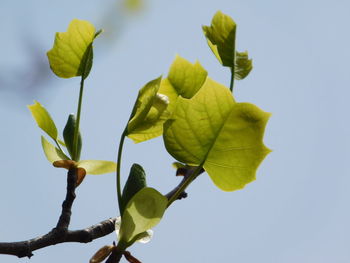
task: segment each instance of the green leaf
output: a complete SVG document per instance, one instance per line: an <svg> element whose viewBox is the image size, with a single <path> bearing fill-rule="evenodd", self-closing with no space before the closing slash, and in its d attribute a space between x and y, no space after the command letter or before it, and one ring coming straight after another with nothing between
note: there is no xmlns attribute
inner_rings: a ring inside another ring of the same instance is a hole
<svg viewBox="0 0 350 263"><path fill-rule="evenodd" d="M74 114L70 114L68 118L67 122L63 131L63 136L66 147L72 159L72 160L79 161L82 145L82 140L81 135L79 130L78 132L78 144L77 151L75 154L74 143L74 134L76 127L76 120Z"/></svg>
<svg viewBox="0 0 350 263"><path fill-rule="evenodd" d="M44 151L46 157L50 163L54 163L55 161L64 160L69 160L69 156L68 158L61 150L57 148L49 142L42 136L41 135L41 139L42 147Z"/></svg>
<svg viewBox="0 0 350 263"><path fill-rule="evenodd" d="M68 78L78 76L82 76L86 78L91 70L93 54L92 44L94 39L100 32L100 31L96 33L94 26L90 22L82 20L74 19L69 25L67 32L56 33L54 45L52 49L47 54L52 71L59 77Z"/></svg>
<svg viewBox="0 0 350 263"><path fill-rule="evenodd" d="M207 71L202 67L198 61L193 64L188 61L180 56L176 56L174 61L170 68L168 75L168 79L176 91L178 95L180 95L185 98L190 98L194 96L203 85L207 77Z"/></svg>
<svg viewBox="0 0 350 263"><path fill-rule="evenodd" d="M37 123L40 128L46 133L54 140L57 140L58 134L56 126L50 115L47 111L39 102L35 101L33 102L36 102L32 105L28 105L28 107L31 112L33 117Z"/></svg>
<svg viewBox="0 0 350 263"><path fill-rule="evenodd" d="M244 103L235 103L230 91L224 86L208 78L201 90L190 100L179 98L172 119L165 124L164 139L166 148L171 155L179 161L191 165L199 165L204 162L203 166L215 184L221 189L225 191L232 191L242 188L248 183L255 179L256 170L264 158L270 151L263 143L263 137L265 126L270 115L252 104Z"/></svg>
<svg viewBox="0 0 350 263"><path fill-rule="evenodd" d="M235 64L235 45L236 29L236 25L232 18L224 14L219 10L214 16L211 23L211 26L204 26L202 27L207 40L209 46L214 54L222 65L228 67L233 68Z"/></svg>
<svg viewBox="0 0 350 263"><path fill-rule="evenodd" d="M166 110L168 103L168 98L162 94L158 94L159 89L161 81L161 77L156 79L149 82L140 90L129 122L127 128L127 136L133 140L136 143L151 139L158 136L162 135L162 127L164 123L168 118L168 113Z"/></svg>
<svg viewBox="0 0 350 263"><path fill-rule="evenodd" d="M135 194L132 198L128 203L123 213L120 231L120 242L124 245L129 246L136 241L138 236L149 229L153 228L155 226L159 223L165 211L168 201L168 199L156 190L152 188L145 187Z"/></svg>
<svg viewBox="0 0 350 263"><path fill-rule="evenodd" d="M243 79L249 74L253 67L252 63L252 59L249 59L248 56L248 52L246 51L244 52L236 52L235 68L235 73L234 75L235 79L239 80Z"/></svg>
<svg viewBox="0 0 350 263"><path fill-rule="evenodd" d="M176 105L177 98L181 96L185 98L190 98L194 96L203 85L205 83L207 76L207 71L197 62L193 64L177 55L170 68L167 79L162 79L160 88L158 92L167 96L169 100L169 104L167 110L169 117L174 110Z"/></svg>
<svg viewBox="0 0 350 263"><path fill-rule="evenodd" d="M87 174L96 175L104 174L109 173L114 173L116 170L116 163L111 161L97 160L82 160L77 163L77 166L81 168L84 168Z"/></svg>
<svg viewBox="0 0 350 263"><path fill-rule="evenodd" d="M122 214L124 210L127 204L136 193L142 189L147 186L146 183L146 177L145 173L141 165L134 163L136 164L133 164L130 170L129 176L123 190L122 197L121 208Z"/></svg>

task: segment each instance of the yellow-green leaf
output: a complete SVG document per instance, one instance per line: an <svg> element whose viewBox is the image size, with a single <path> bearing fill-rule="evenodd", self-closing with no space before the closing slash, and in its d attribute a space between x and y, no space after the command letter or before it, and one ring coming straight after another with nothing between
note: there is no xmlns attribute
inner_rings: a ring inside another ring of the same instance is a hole
<svg viewBox="0 0 350 263"><path fill-rule="evenodd" d="M54 163L55 161L64 160L69 160L69 156L68 158L61 150L57 148L49 142L42 136L41 135L41 139L42 147L44 151L46 157L50 163Z"/></svg>
<svg viewBox="0 0 350 263"><path fill-rule="evenodd" d="M207 75L207 71L202 67L198 61L193 64L188 61L180 56L176 56L176 57L170 68L168 75L168 79L176 91L178 95L180 95L185 98L190 98L194 96L202 86L206 79Z"/></svg>
<svg viewBox="0 0 350 263"><path fill-rule="evenodd" d="M137 240L137 236L157 225L160 221L164 213L168 203L168 199L156 190L152 188L145 187L136 193L128 203L126 207L122 216L122 221L121 223L119 241L125 246L129 246Z"/></svg>
<svg viewBox="0 0 350 263"><path fill-rule="evenodd" d="M234 75L235 79L239 80L243 79L249 74L253 67L252 63L252 59L249 59L247 51L243 52L236 52L235 65L235 69L234 67L235 72Z"/></svg>
<svg viewBox="0 0 350 263"><path fill-rule="evenodd" d="M57 33L56 34L55 40L53 48L49 51L47 53L51 69L58 77L67 78L79 76L87 77L91 69L92 63L92 44L95 37L99 34L90 22L82 20L74 19L69 25L67 32Z"/></svg>
<svg viewBox="0 0 350 263"><path fill-rule="evenodd" d="M214 16L211 22L211 26L204 26L202 27L207 40L209 46L214 54L222 65L233 68L235 64L235 46L236 28L236 24L230 16L224 14L219 10Z"/></svg>
<svg viewBox="0 0 350 263"><path fill-rule="evenodd" d="M167 112L171 115L175 108L177 99L180 95L181 96L188 99L194 96L203 85L205 83L207 76L207 71L201 66L199 62L193 64L188 61L177 55L169 70L168 77L164 79L162 79L160 88L158 92L167 96L169 100L169 104L167 108Z"/></svg>
<svg viewBox="0 0 350 263"><path fill-rule="evenodd" d="M208 78L206 82L198 93L190 100L179 98L174 112L171 119L165 124L164 137L165 146L170 154L179 161L191 165L199 165L204 162L203 166L215 184L221 189L227 191L231 191L242 188L248 183L255 179L255 174L259 165L270 150L263 143L263 136L266 123L269 117L268 113L264 112L254 105L246 103L236 103L233 98L229 90L224 86Z"/></svg>
<svg viewBox="0 0 350 263"><path fill-rule="evenodd" d="M49 113L48 112L39 102L35 101L36 102L32 105L27 106L31 112L33 117L40 128L46 133L54 140L57 140L58 134L56 126Z"/></svg>
<svg viewBox="0 0 350 263"><path fill-rule="evenodd" d="M77 163L77 167L84 168L86 172L86 174L97 175L109 173L115 173L116 169L116 163L111 161L97 160L82 160Z"/></svg>
<svg viewBox="0 0 350 263"><path fill-rule="evenodd" d="M162 129L163 124L167 119L169 115L167 111L168 102L168 98L163 95L158 93L161 81L161 77L158 78L147 83L139 92L138 97L135 104L132 115L127 127L127 136L133 140L136 143L151 139L161 135L163 130Z"/></svg>

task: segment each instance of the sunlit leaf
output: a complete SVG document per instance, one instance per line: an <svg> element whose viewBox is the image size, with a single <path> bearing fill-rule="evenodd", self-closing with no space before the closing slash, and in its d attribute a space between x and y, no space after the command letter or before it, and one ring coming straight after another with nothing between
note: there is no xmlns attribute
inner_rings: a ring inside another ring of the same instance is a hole
<svg viewBox="0 0 350 263"><path fill-rule="evenodd" d="M145 172L142 167L138 164L134 163L131 168L129 175L122 192L121 212L122 214L127 204L136 193L142 189L147 186L146 181L146 176Z"/></svg>
<svg viewBox="0 0 350 263"><path fill-rule="evenodd" d="M42 147L44 151L46 157L50 163L52 163L59 160L69 160L69 156L68 158L61 150L57 148L49 142L42 136L41 135L41 139Z"/></svg>
<svg viewBox="0 0 350 263"><path fill-rule="evenodd" d="M256 169L270 150L264 145L262 140L266 123L269 117L268 113L264 112L254 105L246 103L236 103L233 98L229 90L224 86L208 78L206 82L199 92L190 100L179 98L171 120L165 124L164 139L165 145L169 153L176 159L181 162L191 165L199 165L204 162L204 167L215 184L221 189L227 191L231 191L242 188L248 183L255 179Z"/></svg>
<svg viewBox="0 0 350 263"><path fill-rule="evenodd" d="M29 105L28 107L31 112L33 117L37 123L40 128L46 133L54 140L56 140L58 135L57 129L55 124L47 110L38 102L36 100L33 105Z"/></svg>
<svg viewBox="0 0 350 263"><path fill-rule="evenodd" d="M162 79L160 88L158 92L167 96L169 100L169 104L167 108L167 112L171 115L175 108L177 99L180 95L185 98L190 98L195 95L205 82L207 77L207 71L197 62L193 64L183 58L177 55L170 68L167 79Z"/></svg>
<svg viewBox="0 0 350 263"><path fill-rule="evenodd" d="M66 78L80 76L87 77L91 69L93 56L92 44L94 39L100 32L96 32L94 27L90 22L82 20L74 19L69 25L67 32L57 33L56 34L54 45L52 49L47 54L52 71L59 77Z"/></svg>
<svg viewBox="0 0 350 263"><path fill-rule="evenodd" d="M206 79L207 75L207 71L202 67L198 61L193 64L188 61L180 56L176 56L176 57L170 68L168 75L168 79L176 91L178 95L180 95L185 98L189 98L193 97L202 86Z"/></svg>
<svg viewBox="0 0 350 263"><path fill-rule="evenodd" d="M232 18L224 14L220 10L214 16L211 22L211 26L204 26L202 27L207 40L209 46L214 54L222 65L233 68L235 64L235 47L236 29L236 25Z"/></svg>
<svg viewBox="0 0 350 263"><path fill-rule="evenodd" d="M146 187L142 189L136 194L133 197L128 203L123 213L120 231L120 242L128 246L132 243L137 240L139 235L157 225L160 221L165 211L168 201L169 200L155 189Z"/></svg>
<svg viewBox="0 0 350 263"><path fill-rule="evenodd" d="M146 243L150 242L153 236L154 235L153 230L150 229L136 236L139 238L135 241L141 243ZM119 239L119 235L121 224L121 218L120 216L116 218L115 225L115 230L117 237L118 241Z"/></svg>
<svg viewBox="0 0 350 263"><path fill-rule="evenodd" d="M82 160L78 162L77 161L77 166L85 169L85 170L87 174L96 175L104 174L109 173L114 173L116 170L116 163L111 161L97 160Z"/></svg>
<svg viewBox="0 0 350 263"><path fill-rule="evenodd" d="M253 67L252 63L252 59L249 59L247 50L244 52L236 52L235 65L235 69L234 67L235 73L234 75L235 79L239 80L243 79L249 74Z"/></svg>
<svg viewBox="0 0 350 263"><path fill-rule="evenodd" d="M78 161L79 162L82 145L82 140L81 135L79 130L78 133L78 142L77 149L74 149L74 134L76 127L76 120L74 114L70 114L68 118L67 122L63 131L63 136L65 144L70 155L73 160Z"/></svg>
<svg viewBox="0 0 350 263"><path fill-rule="evenodd" d="M163 130L163 123L167 120L169 115L167 111L168 100L167 96L158 93L161 81L161 77L147 83L139 92L137 100L134 107L132 115L127 127L127 136L133 140L136 143L151 139L161 135Z"/></svg>

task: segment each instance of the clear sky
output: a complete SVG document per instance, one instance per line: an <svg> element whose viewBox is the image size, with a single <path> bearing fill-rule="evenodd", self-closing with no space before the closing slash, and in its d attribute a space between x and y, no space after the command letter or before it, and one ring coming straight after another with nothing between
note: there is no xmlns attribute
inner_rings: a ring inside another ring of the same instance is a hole
<svg viewBox="0 0 350 263"><path fill-rule="evenodd" d="M82 158L115 160L118 142L139 88L150 80L167 73L169 66L177 53L191 61L199 60L212 78L229 86L229 71L221 67L209 50L201 30L201 25L209 25L214 14L218 9L233 17L237 24L237 46L240 51L248 50L255 67L247 79L235 83L235 96L237 101L251 102L273 114L266 129L265 142L273 151L258 169L257 179L243 190L227 193L216 188L205 173L188 188L189 198L174 204L156 228L153 240L148 244L136 244L130 251L143 262L162 262L313 263L350 263L350 214L349 210L350 192L349 87L350 36L350 2L345 0L265 0L218 0L214 1L192 0L144 0L144 8L137 14L128 14L115 7L115 0L47 1L41 0L19 1L1 0L0 5L1 56L0 65L0 158L1 171L0 198L0 241L21 241L47 232L56 224L65 192L65 171L53 168L45 159L40 143L41 132L34 122L26 106L36 99L46 106L61 130L69 113L76 111L79 79L59 79L49 71L45 53L52 47L55 32L66 30L70 20L76 18L88 20L106 31L95 41L95 57L93 69L86 83L82 120L83 148ZM89 176L77 190L77 198L74 204L71 228L81 229L118 214L114 174L98 176ZM173 159L166 152L161 138L135 145L129 139L125 146L122 171L126 174L133 162L141 163L148 174L148 184L165 194L179 182L171 165ZM30 263L87 262L98 248L115 240L116 235L112 234L88 244L63 244L35 251ZM25 259L0 255L0 262L29 262Z"/></svg>

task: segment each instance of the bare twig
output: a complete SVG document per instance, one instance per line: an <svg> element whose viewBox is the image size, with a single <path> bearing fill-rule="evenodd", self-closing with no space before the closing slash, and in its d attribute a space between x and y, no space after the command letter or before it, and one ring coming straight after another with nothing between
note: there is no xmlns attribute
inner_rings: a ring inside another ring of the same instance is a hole
<svg viewBox="0 0 350 263"><path fill-rule="evenodd" d="M55 228L53 228L49 233L25 241L13 242L0 242L0 254L14 255L20 258L33 256L33 251L56 244L70 242L88 243L96 239L107 235L111 233L115 230L115 222L116 218L111 218L81 230L68 230L69 225L72 212L71 209L75 198L76 176L76 169L72 169L68 171L67 178L67 190L66 197L62 205L62 212ZM169 199L176 193L192 173L195 169L192 167L184 168L184 178L172 191L165 195ZM123 251L115 251L111 255L107 262L111 262L115 263L120 261ZM182 192L177 199L181 199L186 197L188 193ZM200 173L205 172L202 169Z"/></svg>

